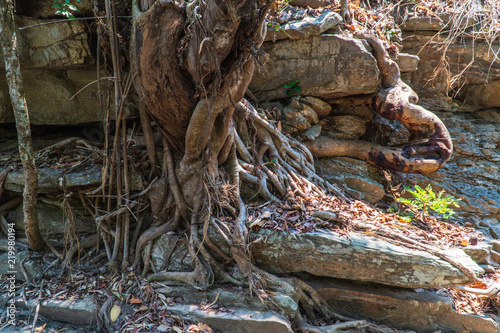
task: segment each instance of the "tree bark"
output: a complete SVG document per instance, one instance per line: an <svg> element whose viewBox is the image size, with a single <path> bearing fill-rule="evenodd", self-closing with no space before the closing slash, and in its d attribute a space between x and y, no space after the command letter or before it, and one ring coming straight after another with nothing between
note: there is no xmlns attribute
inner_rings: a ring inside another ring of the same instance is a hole
<svg viewBox="0 0 500 333"><path fill-rule="evenodd" d="M14 111L18 136L19 153L25 173L25 184L23 197L24 224L27 237L31 247L36 251L42 251L45 247L45 243L40 233L38 223L36 208L38 181L38 175L35 162L31 139L31 133L28 109L25 97L18 53L13 6L12 0L0 1L0 32L1 40L4 56L6 74L12 106Z"/></svg>

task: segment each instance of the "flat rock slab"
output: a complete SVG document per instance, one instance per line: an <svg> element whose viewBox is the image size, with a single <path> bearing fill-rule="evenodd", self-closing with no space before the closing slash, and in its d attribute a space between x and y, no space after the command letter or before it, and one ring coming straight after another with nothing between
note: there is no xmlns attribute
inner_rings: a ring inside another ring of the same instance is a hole
<svg viewBox="0 0 500 333"><path fill-rule="evenodd" d="M270 100L288 97L285 85L289 84L294 81L300 81L299 86L303 89L295 94L317 97L327 99L344 96L373 93L377 91L380 78L378 66L366 42L356 39L326 34L305 39L294 40L288 39L280 41L264 43L264 50L269 56L270 61L262 68L256 68L252 81L249 88L259 100Z"/></svg>
<svg viewBox="0 0 500 333"><path fill-rule="evenodd" d="M234 287L217 288L204 291L195 290L187 286L165 286L161 288L155 288L155 291L169 297L181 297L183 302L189 304L216 303L228 308L236 308L245 310L265 312L270 310L274 305L279 312L284 311L289 314L295 314L298 309L298 305L290 296L274 292L269 295L273 301L264 303L263 301L254 295L250 295L244 290L238 290Z"/></svg>
<svg viewBox="0 0 500 333"><path fill-rule="evenodd" d="M244 310L239 309L235 310L228 309L227 312L218 311L213 309L202 310L197 305L172 305L167 308L172 315L176 315L184 319L196 322L202 322L208 325L212 328L222 333L253 333L257 332L276 333L289 333L293 332L291 328L290 322L283 317L271 311L263 311L265 312Z"/></svg>
<svg viewBox="0 0 500 333"><path fill-rule="evenodd" d="M82 299L56 300L49 299L41 301L39 314L50 320L78 325L96 325L96 305L91 296L87 296ZM38 300L32 299L28 303L28 307L31 309L35 309ZM16 305L23 308L24 302L20 299Z"/></svg>
<svg viewBox="0 0 500 333"><path fill-rule="evenodd" d="M262 230L259 235L252 234L253 237L266 236L267 240L254 243L251 249L253 256L257 265L272 273L294 273L305 272L318 276L355 280L409 288L441 288L470 282L469 278L463 274L460 270L449 263L427 252L415 250L395 245L374 237L350 233L349 238L330 231L321 231L301 234L293 232L289 233ZM446 249L445 253L477 273L482 275L485 271L460 249Z"/></svg>
<svg viewBox="0 0 500 333"><path fill-rule="evenodd" d="M64 177L66 188L83 187L96 187L102 184L101 169L101 165L93 165L68 173L66 168L38 168L39 177L38 194L57 193L63 193L63 177ZM8 173L5 180L4 189L9 191L22 193L24 188L24 171L20 169ZM131 187L133 191L143 190L142 182L140 176L136 173L131 173Z"/></svg>
<svg viewBox="0 0 500 333"><path fill-rule="evenodd" d="M438 330L458 332L485 333L494 333L499 331L499 323L488 316L480 316L456 313L453 309L451 296L441 296L426 290L412 291L383 287L374 287L358 285L324 279L313 282L308 281L324 298L337 313L353 318L367 319L398 328L414 330L418 332L434 332Z"/></svg>

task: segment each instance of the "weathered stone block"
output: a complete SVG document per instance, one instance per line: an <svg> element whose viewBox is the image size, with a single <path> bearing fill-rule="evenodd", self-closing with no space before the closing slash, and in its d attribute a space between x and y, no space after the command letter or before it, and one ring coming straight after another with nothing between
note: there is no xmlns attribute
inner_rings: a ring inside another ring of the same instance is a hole
<svg viewBox="0 0 500 333"><path fill-rule="evenodd" d="M308 281L325 299L336 312L349 317L368 319L397 328L410 329L419 332L434 332L438 330L458 332L491 333L498 333L499 323L488 316L479 316L454 312L451 296L441 296L426 290L413 291L392 289L384 287L374 287L351 284L337 281L326 280Z"/></svg>
<svg viewBox="0 0 500 333"><path fill-rule="evenodd" d="M274 43L264 43L264 51L269 54L270 60L263 68L256 68L252 81L249 88L260 100L269 100L287 97L285 85L293 81L298 81L301 88L300 95L307 95L326 99L350 95L369 94L377 91L380 79L378 66L366 43L360 40L334 35L323 35L307 39L295 40L285 40Z"/></svg>
<svg viewBox="0 0 500 333"><path fill-rule="evenodd" d="M449 263L429 253L391 244L377 238L351 234L347 239L333 232L321 231L301 234L293 233L273 233L268 230L262 230L260 234L269 235L265 242L258 242L252 246L253 257L258 266L273 273L294 273L305 272L318 276L355 280L409 288L441 288L456 284L469 283L469 279L460 270ZM485 273L476 263L461 250L457 249L447 249L447 254L479 274Z"/></svg>

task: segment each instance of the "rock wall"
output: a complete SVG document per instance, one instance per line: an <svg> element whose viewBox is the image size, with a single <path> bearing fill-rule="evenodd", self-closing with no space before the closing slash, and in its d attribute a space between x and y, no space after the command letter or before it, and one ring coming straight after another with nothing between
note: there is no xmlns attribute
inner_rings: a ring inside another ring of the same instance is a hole
<svg viewBox="0 0 500 333"><path fill-rule="evenodd" d="M500 86L500 62L498 57L500 50L499 40L489 41L483 36L479 34L462 34L454 37L453 32L449 33L450 27L445 25L448 18L426 17L412 17L402 24L404 52L420 56L419 70L405 77L408 82L427 103L434 104L434 108L445 109L454 108L445 102L451 102L448 96L457 98L460 102L458 109L462 111L474 111L494 107L500 107L500 97L498 93Z"/></svg>
<svg viewBox="0 0 500 333"><path fill-rule="evenodd" d="M446 23L435 18L410 18L401 27L403 31L403 51L396 60L401 68L402 78L420 95L420 104L439 115L449 130L455 147L453 156L444 168L428 176L417 175L393 174L388 177L379 169L367 163L348 158L321 158L318 167L323 176L337 183L353 196L375 204L391 198L386 192L386 187L399 183L426 185L431 184L435 190L443 189L448 193L462 200L454 220L464 223L468 222L479 228L488 236L500 238L500 148L500 95L498 91L500 79L500 62L495 56L499 53L498 41L490 45L481 39L449 38L447 34L437 34ZM351 38L328 34L332 28L320 35L301 40L291 38L273 42L270 36L264 46L269 55L269 61L264 69L257 70L250 88L257 99L276 99L274 103L261 103L262 108L276 107L280 109L285 130L304 140L312 140L320 134L340 139L364 139L388 145L406 142L408 133L402 125L379 118L358 102L356 95L369 94L376 90L379 83L378 70L367 45ZM301 104L306 96L313 96L329 103L332 107L328 114L320 116L318 121L305 121L307 110ZM300 81L301 91L288 91L289 94L303 96L291 98L287 94L285 85L293 81ZM299 22L288 22L280 27L285 32L292 26L298 30ZM458 91L455 99L449 97ZM334 60L327 54L335 54ZM310 20L303 24L311 25ZM450 43L442 44L447 39Z"/></svg>
<svg viewBox="0 0 500 333"><path fill-rule="evenodd" d="M85 21L72 21L39 25L51 21L56 21L56 19L45 20L17 15L16 20L18 27L28 27L17 32L24 87L30 116L30 120L33 125L72 125L99 121L102 119L97 82L96 60L91 50L96 48L91 42L91 33ZM5 77L3 56L0 49L0 123L10 123L14 121L7 84ZM108 94L108 81L113 76L103 70L100 74L103 101L106 102ZM111 99L110 108L114 105Z"/></svg>

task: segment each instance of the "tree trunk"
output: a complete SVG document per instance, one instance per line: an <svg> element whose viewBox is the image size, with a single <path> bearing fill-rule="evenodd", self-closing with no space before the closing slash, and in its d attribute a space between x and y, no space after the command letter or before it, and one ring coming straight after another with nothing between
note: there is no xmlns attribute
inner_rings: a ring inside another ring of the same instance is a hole
<svg viewBox="0 0 500 333"><path fill-rule="evenodd" d="M5 0L0 3L0 34L4 57L6 74L12 106L14 111L18 136L19 153L25 173L25 184L23 196L24 226L28 240L34 251L42 251L45 247L45 243L39 231L36 209L37 192L38 184L38 177L31 140L31 131L28 110L23 87L18 51L12 0Z"/></svg>

